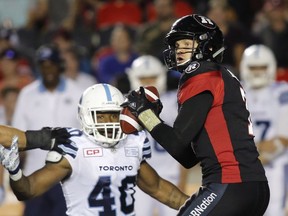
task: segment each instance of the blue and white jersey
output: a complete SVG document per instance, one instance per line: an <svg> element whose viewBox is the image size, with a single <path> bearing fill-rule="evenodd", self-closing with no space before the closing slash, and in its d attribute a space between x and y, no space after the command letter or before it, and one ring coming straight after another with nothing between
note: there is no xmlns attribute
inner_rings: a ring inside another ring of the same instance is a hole
<svg viewBox="0 0 288 216"><path fill-rule="evenodd" d="M288 84L284 82L277 82L265 88L259 89L257 90L245 89L246 93L246 97L252 120L253 127L253 131L255 136L255 141L256 143L262 140L268 140L276 136L281 136L288 137L288 122L285 117L288 113Z"/></svg>
<svg viewBox="0 0 288 216"><path fill-rule="evenodd" d="M134 197L137 174L140 167L140 163L147 158L151 158L151 151L149 142L144 131L132 135L128 135L127 138L121 141L113 148L104 148L96 142L91 140L84 134L80 131L76 129L69 129L74 130L73 134L79 134L71 138L75 145L77 151L67 152L65 157L69 162L72 168L72 173L70 177L61 183L68 209L66 214L76 216L102 216L106 215L113 216L130 216L135 215L134 208Z"/></svg>
<svg viewBox="0 0 288 216"><path fill-rule="evenodd" d="M245 89L248 106L250 110L256 145L259 141L265 140L269 140L279 136L288 138L288 84L284 82L276 82L271 85L257 90ZM280 216L284 216L284 204L287 199L285 191L288 191L288 154L287 150L268 164L264 166L269 183L270 189L270 202L267 210L265 216L275 215Z"/></svg>

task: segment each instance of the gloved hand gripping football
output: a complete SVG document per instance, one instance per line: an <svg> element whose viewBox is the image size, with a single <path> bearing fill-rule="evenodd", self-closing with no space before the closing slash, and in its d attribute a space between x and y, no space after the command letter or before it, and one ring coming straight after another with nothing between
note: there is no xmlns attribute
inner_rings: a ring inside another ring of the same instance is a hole
<svg viewBox="0 0 288 216"><path fill-rule="evenodd" d="M129 92L126 96L127 99L125 101L121 106L122 107L128 107L128 108L135 117L138 117L140 113L146 110L151 109L158 117L161 112L163 107L161 102L159 99L155 101L152 102L147 99L144 88L142 87L140 87L139 92L138 92L134 90Z"/></svg>
<svg viewBox="0 0 288 216"><path fill-rule="evenodd" d="M127 98L123 104L122 103L121 107L128 107L128 108L133 115L138 118L142 125L149 131L151 131L154 127L160 123L161 123L161 121L158 116L162 110L163 107L161 102L159 99L155 101L152 102L148 100L145 94L145 91L143 87L140 87L139 91L130 91L126 97Z"/></svg>

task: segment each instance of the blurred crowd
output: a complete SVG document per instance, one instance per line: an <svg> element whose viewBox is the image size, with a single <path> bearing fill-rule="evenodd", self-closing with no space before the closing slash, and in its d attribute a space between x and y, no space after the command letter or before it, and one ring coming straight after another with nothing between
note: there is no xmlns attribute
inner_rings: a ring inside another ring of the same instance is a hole
<svg viewBox="0 0 288 216"><path fill-rule="evenodd" d="M12 125L12 119L16 101L21 89L34 81L43 79L42 71L44 66L36 53L44 46L53 46L57 51L57 58L53 55L48 55L49 60L58 65L60 70L67 79L72 79L79 87L79 93L94 83L104 82L114 85L126 94L132 88L127 80L127 73L134 60L143 55L151 55L164 63L162 54L165 49L164 38L177 18L194 13L203 14L215 21L224 34L225 41L224 64L235 71L235 75L240 78L240 65L243 52L248 47L254 44L264 44L272 50L276 57L277 80L288 80L288 0L149 0L19 0L9 1L0 1L0 124ZM177 88L179 74L169 70L166 89L171 90Z"/></svg>
<svg viewBox="0 0 288 216"><path fill-rule="evenodd" d="M1 62L8 59L16 64L15 77L21 77L21 87L33 79L38 78L37 66L35 62L35 52L42 44L55 43L63 54L69 49L73 49L79 62L79 72L92 75L99 82L112 83L122 75L131 64L134 59L143 54L153 55L163 62L162 53L165 48L163 40L171 25L176 19L186 14L197 13L206 15L215 21L219 25L225 36L226 49L224 59L224 63L228 66L239 70L239 63L244 49L252 44L259 43L265 44L272 49L276 56L278 65L279 79L286 79L288 64L286 60L288 56L288 43L284 43L288 32L287 22L288 18L288 4L286 0L258 0L252 1L220 0L201 1L197 0L157 0L153 1L129 0L65 0L61 1L51 0L20 0L16 1L0 1L0 8L0 42ZM6 83L17 82L7 75L7 68L1 64L0 71L1 87ZM15 56L8 56L3 53L8 49L15 49Z"/></svg>

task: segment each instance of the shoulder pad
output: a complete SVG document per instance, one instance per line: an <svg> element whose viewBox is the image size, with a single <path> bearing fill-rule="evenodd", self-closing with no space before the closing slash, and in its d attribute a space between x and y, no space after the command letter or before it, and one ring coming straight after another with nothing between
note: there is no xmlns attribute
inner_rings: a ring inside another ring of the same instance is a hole
<svg viewBox="0 0 288 216"><path fill-rule="evenodd" d="M63 158L62 154L59 153L55 151L49 151L46 157L46 164L47 162L54 163L58 163L60 160L61 162L62 156Z"/></svg>

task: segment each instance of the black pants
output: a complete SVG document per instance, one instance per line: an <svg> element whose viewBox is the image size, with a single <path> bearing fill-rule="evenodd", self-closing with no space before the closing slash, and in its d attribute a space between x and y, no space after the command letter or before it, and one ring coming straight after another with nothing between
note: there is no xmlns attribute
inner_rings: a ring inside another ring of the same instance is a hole
<svg viewBox="0 0 288 216"><path fill-rule="evenodd" d="M213 183L206 186L201 187L198 192L191 197L179 211L178 216L263 216L267 208L269 202L270 196L269 186L267 182L244 182L246 183L224 184L219 184Z"/></svg>

